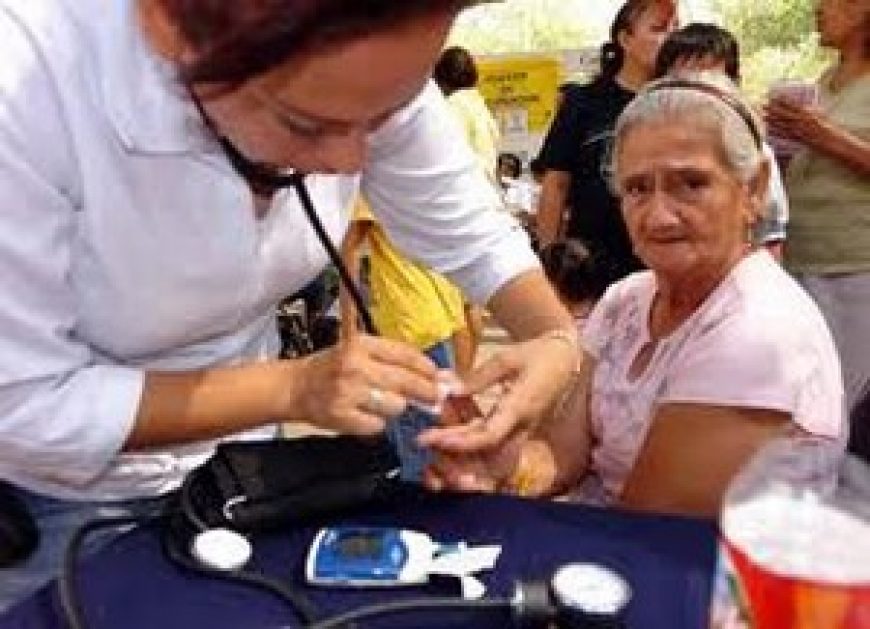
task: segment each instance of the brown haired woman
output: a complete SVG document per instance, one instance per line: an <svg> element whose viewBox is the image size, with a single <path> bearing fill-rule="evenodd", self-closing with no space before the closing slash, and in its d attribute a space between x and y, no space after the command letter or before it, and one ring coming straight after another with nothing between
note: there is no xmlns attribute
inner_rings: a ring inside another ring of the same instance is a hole
<svg viewBox="0 0 870 629"><path fill-rule="evenodd" d="M791 160L785 181L791 208L788 246L785 251L785 263L817 302L831 328L841 358L848 405L852 407L870 376L870 195L870 0L820 0L816 9L820 43L837 51L837 63L819 79L817 106L806 106L786 96L773 99L766 108L766 120L772 135L797 141L805 147Z"/></svg>
<svg viewBox="0 0 870 629"><path fill-rule="evenodd" d="M611 26L610 40L601 47L601 73L590 83L567 90L537 160L544 170L536 220L538 236L542 247L562 237L581 239L605 252L614 261L614 281L643 266L633 252L618 203L609 186L606 168L616 119L638 90L653 77L655 59L661 43L677 24L675 4L672 0L627 0L618 11ZM567 207L567 221L562 220Z"/></svg>
<svg viewBox="0 0 870 629"><path fill-rule="evenodd" d="M3 573L0 600L10 602L54 574L69 530L104 507L134 513L178 485L185 473L211 453L217 439L274 434L278 422L310 421L328 429L355 434L374 434L410 403L432 403L438 398L437 369L418 350L366 334L330 350L299 360L278 360L273 305L314 278L328 260L300 205L302 179L287 172L306 173L307 189L329 236L340 240L360 184L396 244L450 277L493 312L520 342L467 380L471 391L501 380L515 382L490 422L493 440L517 423L531 426L570 376L574 352L570 318L550 290L520 229L497 211L498 200L450 123L438 90L426 81L462 0L233 0L75 0L1 1L0 6L0 262L0 477L24 499L42 529L41 549L24 566Z"/></svg>

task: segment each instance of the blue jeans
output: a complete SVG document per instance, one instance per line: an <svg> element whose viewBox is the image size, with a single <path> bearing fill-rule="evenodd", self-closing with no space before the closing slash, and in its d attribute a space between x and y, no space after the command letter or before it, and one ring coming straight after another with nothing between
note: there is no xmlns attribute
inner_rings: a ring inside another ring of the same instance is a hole
<svg viewBox="0 0 870 629"><path fill-rule="evenodd" d="M401 479L410 482L420 482L425 468L431 462L431 454L416 444L416 438L425 429L437 423L438 416L415 406L409 406L403 413L388 423L386 432L388 438L396 450L401 462ZM438 367L446 369L452 368L453 362L449 341L443 341L434 345L424 352Z"/></svg>
<svg viewBox="0 0 870 629"><path fill-rule="evenodd" d="M154 514L161 509L164 499L159 498L114 502L79 502L57 499L33 493L23 489L12 487L11 491L23 501L36 523L40 536L38 548L24 563L8 568L0 569L0 612L27 596L59 574L63 557L68 541L77 528L84 523L95 518L123 516L144 516ZM87 537L81 552L86 555L100 549L126 529L107 529Z"/></svg>

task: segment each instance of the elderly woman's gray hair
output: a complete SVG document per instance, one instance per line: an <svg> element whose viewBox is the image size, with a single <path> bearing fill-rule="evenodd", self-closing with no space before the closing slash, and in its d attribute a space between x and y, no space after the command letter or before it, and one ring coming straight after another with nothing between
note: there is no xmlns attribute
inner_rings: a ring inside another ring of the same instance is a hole
<svg viewBox="0 0 870 629"><path fill-rule="evenodd" d="M621 143L632 128L653 123L665 123L679 120L681 124L696 124L712 129L718 138L718 148L724 157L725 165L742 181L750 181L765 158L761 147L762 123L731 80L720 73L700 72L696 73L682 73L676 77L671 76L649 83L626 108L617 121L611 167L616 172Z"/></svg>

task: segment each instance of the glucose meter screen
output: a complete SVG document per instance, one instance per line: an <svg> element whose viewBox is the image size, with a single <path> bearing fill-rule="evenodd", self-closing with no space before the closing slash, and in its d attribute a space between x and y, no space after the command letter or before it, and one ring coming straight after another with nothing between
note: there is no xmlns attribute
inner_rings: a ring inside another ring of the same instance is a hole
<svg viewBox="0 0 870 629"><path fill-rule="evenodd" d="M381 537L375 534L354 533L356 534L342 536L338 542L338 549L341 555L345 557L357 559L377 558L383 553L383 541Z"/></svg>

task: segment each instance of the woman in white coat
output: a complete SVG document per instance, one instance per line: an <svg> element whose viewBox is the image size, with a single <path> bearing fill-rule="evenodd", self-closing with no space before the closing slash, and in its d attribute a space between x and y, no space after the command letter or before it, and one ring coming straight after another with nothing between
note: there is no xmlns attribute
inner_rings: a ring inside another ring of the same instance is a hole
<svg viewBox="0 0 870 629"><path fill-rule="evenodd" d="M450 277L493 312L520 342L466 381L472 391L501 380L515 383L493 424L497 435L519 425L531 425L568 378L573 359L571 321L547 286L521 229L498 209L498 199L456 133L440 93L426 81L462 0L421 1L347 0L209 2L205 0L1 0L0 5L0 281L0 479L28 505L39 523L43 544L27 564L0 576L2 597L10 601L52 574L70 527L104 509L133 511L177 486L186 472L209 456L219 438L272 435L278 422L307 421L342 433L373 434L411 402L432 403L438 398L437 369L419 350L366 334L323 353L297 360L279 360L273 305L314 278L328 260L292 190L281 189L286 172L307 173L307 188L328 234L340 241L360 185L396 244Z"/></svg>

